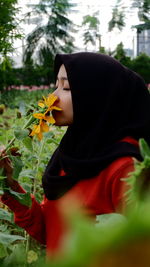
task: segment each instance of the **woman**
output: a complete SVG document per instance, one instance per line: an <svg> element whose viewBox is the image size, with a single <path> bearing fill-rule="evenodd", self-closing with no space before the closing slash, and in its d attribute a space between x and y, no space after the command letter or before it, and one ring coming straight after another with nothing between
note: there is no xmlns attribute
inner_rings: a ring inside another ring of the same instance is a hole
<svg viewBox="0 0 150 267"><path fill-rule="evenodd" d="M8 194L4 194L1 199L15 214L15 223L24 228L30 235L43 244L46 244L48 256L57 251L62 250L62 241L67 231L64 216L65 211L61 207L69 207L71 204L71 199L77 199L79 204L89 215L94 217L99 214L118 212L124 212L126 207L126 200L123 193L128 189L127 183L120 178L127 178L129 173L134 170L134 159L141 160L141 156L139 152L138 142L139 138L144 138L150 144L150 97L145 84L142 79L135 73L123 66L113 58L101 54L85 52L81 53L57 55L55 61L56 90L53 92L58 98L56 105L62 109L61 113L54 110L53 115L56 121L56 125L62 126L67 125L69 126L58 147L54 153L47 166L42 180L45 195L42 204L37 203L33 195L31 208L17 202L13 197ZM8 177L8 184L15 190L19 192L26 192L12 179L10 163L7 162L4 167Z"/></svg>

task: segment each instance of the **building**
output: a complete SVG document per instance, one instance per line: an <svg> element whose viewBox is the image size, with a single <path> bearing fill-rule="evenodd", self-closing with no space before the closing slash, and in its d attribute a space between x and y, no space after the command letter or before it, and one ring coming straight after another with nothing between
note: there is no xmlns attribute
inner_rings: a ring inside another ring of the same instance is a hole
<svg viewBox="0 0 150 267"><path fill-rule="evenodd" d="M137 56L142 53L144 53L148 55L149 57L150 55L150 23L146 23L144 24L136 25L135 27L137 30L137 35L136 54Z"/></svg>

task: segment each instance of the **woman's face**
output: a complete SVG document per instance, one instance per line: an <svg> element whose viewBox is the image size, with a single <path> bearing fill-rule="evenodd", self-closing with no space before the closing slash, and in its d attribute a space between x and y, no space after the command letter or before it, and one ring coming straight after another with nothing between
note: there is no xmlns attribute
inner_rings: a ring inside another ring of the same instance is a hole
<svg viewBox="0 0 150 267"><path fill-rule="evenodd" d="M67 77L67 73L64 65L61 65L61 66L58 73L56 84L56 89L53 94L57 96L58 98L56 102L56 106L60 107L63 110L61 111L55 111L55 110L52 112L53 116L56 121L55 125L60 126L64 126L71 125L73 122L73 112L72 97L69 82Z"/></svg>

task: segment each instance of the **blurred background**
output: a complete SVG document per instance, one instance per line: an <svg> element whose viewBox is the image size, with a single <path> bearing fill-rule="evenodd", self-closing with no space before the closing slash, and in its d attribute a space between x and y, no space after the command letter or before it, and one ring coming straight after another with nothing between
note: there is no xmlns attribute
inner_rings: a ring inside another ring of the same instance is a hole
<svg viewBox="0 0 150 267"><path fill-rule="evenodd" d="M34 195L39 204L43 198L43 190L41 184L43 172L51 156L58 145L67 128L51 126L49 131L44 133L41 142L33 137L29 136L32 130L27 122L37 109L39 100L54 90L54 83L53 66L55 55L59 53L69 53L83 51L89 51L106 54L116 58L123 64L141 75L150 89L150 0L16 0L0 0L0 146L11 144L15 152L19 150L20 156L14 156L13 161L16 178L27 193L23 194L15 193L17 200L26 205L30 204L31 199L30 194ZM149 196L150 188L150 148L144 142L140 149L144 161L135 165L135 171L130 178L130 189L129 199L136 203L135 208L130 210L126 217L119 214L110 214L98 216L94 224L82 215L73 211L69 221L73 231L64 243L65 257L60 257L48 264L45 263L45 248L32 239L24 230L14 224L13 214L8 208L0 202L0 266L5 267L41 267L45 266L50 267L109 267L132 266L146 267L150 266L150 200ZM5 178L0 171L0 195L3 195L3 182ZM25 129L24 125L28 125Z"/></svg>
<svg viewBox="0 0 150 267"><path fill-rule="evenodd" d="M21 90L25 89L36 90L41 85L45 89L53 86L54 79L53 74L53 61L56 53L66 53L82 51L91 51L103 53L113 56L127 66L137 72L143 77L148 85L150 81L149 75L150 68L150 0L104 0L55 0L13 0L9 1L5 0L0 0L0 24L1 28L0 35L0 91L13 89L15 88Z"/></svg>

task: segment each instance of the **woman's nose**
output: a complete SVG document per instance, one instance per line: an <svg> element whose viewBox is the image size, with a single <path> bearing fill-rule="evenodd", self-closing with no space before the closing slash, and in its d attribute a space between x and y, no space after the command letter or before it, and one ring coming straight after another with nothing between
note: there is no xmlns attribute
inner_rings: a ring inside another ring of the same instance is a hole
<svg viewBox="0 0 150 267"><path fill-rule="evenodd" d="M56 89L55 90L53 93L56 97L58 94L58 88Z"/></svg>
<svg viewBox="0 0 150 267"><path fill-rule="evenodd" d="M56 97L57 95L57 100L55 101L59 101L59 94L58 87L53 93Z"/></svg>

